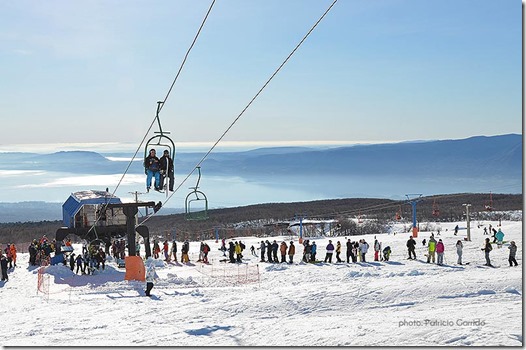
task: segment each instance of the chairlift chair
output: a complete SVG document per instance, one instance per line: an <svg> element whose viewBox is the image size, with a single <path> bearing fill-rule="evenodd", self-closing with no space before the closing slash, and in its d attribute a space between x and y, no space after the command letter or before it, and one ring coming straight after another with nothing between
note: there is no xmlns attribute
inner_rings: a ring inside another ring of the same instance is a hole
<svg viewBox="0 0 526 350"><path fill-rule="evenodd" d="M172 160L175 160L176 147L174 141L166 134L170 134L170 132L164 131L162 129L159 117L159 113L162 106L163 102L159 101L157 109L156 119L158 123L159 131L153 132L157 135L152 136L145 144L143 161L149 154L149 150L153 148L160 148L163 150L156 150L158 155L159 154L163 153L164 150L168 150Z"/></svg>
<svg viewBox="0 0 526 350"><path fill-rule="evenodd" d="M186 196L185 203L185 218L188 220L204 220L208 219L208 200L206 195L202 191L198 190L201 177L201 171L199 166L195 168L198 170L198 179L195 187L189 187L192 191ZM193 204L201 204L201 210L195 210L195 207L192 207ZM195 196L195 198L190 198L191 196Z"/></svg>

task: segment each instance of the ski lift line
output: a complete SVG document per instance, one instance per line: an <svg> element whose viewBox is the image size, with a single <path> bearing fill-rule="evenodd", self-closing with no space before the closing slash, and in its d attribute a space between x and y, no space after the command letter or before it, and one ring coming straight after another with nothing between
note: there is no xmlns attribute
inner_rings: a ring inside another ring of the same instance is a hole
<svg viewBox="0 0 526 350"><path fill-rule="evenodd" d="M172 193L165 201L163 205L170 200L171 197L176 193L192 174L204 161L212 152L241 117L263 91L299 48L317 26L329 12L338 0L334 0L328 8L310 29L296 46L270 77L259 90L233 121L218 139L201 159L194 167L192 171L187 175ZM144 219L139 225L143 224L156 214L155 212Z"/></svg>
<svg viewBox="0 0 526 350"><path fill-rule="evenodd" d="M338 212L331 215L334 217L341 215L353 215L366 213L373 212L377 210L386 209L393 207L398 207L403 204L407 204L409 200L400 200L400 201L378 204L373 206ZM454 195L443 195L439 196L423 197L423 199L443 198L448 197L460 196L466 194L456 194Z"/></svg>
<svg viewBox="0 0 526 350"><path fill-rule="evenodd" d="M163 107L175 85L186 62L188 57L198 38L202 30L214 5L216 0L213 0L200 26L193 40L184 57L182 62L172 83L160 107L159 112L161 111Z"/></svg>
<svg viewBox="0 0 526 350"><path fill-rule="evenodd" d="M373 206L365 208L360 208L352 210L346 211L337 212L333 214L327 214L324 216L331 217L335 217L341 215L355 215L360 212L362 213L373 212L380 209L386 209L390 207L394 207L398 206L402 204L406 204L409 202L406 200L400 200L397 204L396 202L392 203L380 204ZM453 194L437 195L426 197L422 197L423 200L435 199L444 198L452 198L466 195L466 193L460 193L458 194Z"/></svg>
<svg viewBox="0 0 526 350"><path fill-rule="evenodd" d="M375 205L370 207L360 208L355 209L346 211L337 212L331 215L335 216L347 214L348 215L354 214L361 213L373 212L380 209L387 209L393 207L397 207L402 204L407 202L404 199L403 201L384 203Z"/></svg>
<svg viewBox="0 0 526 350"><path fill-rule="evenodd" d="M187 51L178 71L176 76L173 81L163 101L158 102L158 106L156 116L152 121L139 145L118 182L111 196L114 197L123 180L125 176L128 172L133 162L137 156L156 121L158 122L160 127L159 113L162 109L172 90L185 64L190 52L194 46L209 15L216 0L213 0L192 42L192 43ZM93 225L88 232L92 230L101 217L98 215ZM102 210L106 211L107 203ZM161 133L162 135L162 129L160 129Z"/></svg>
<svg viewBox="0 0 526 350"><path fill-rule="evenodd" d="M328 214L317 214L309 215L310 218L320 218L327 219L336 217L340 215L349 214L354 214L359 211L364 212L368 212L373 211L376 209L385 209L391 207L396 207L402 204L407 204L407 200L401 200L400 203L391 203L381 204L358 210L350 211L345 211ZM467 195L465 193L458 193L460 194L439 195L435 195L427 197L423 197L424 200L436 198L450 198ZM216 231L214 226L213 228L205 229L201 230L200 233L207 234L207 233L211 234ZM177 231L181 234L185 234L190 235L194 232L181 231ZM221 229L233 229L226 227L221 227ZM288 220L293 221L293 217Z"/></svg>
<svg viewBox="0 0 526 350"><path fill-rule="evenodd" d="M222 140L231 129L236 123L262 92L284 66L312 32L323 19L336 3L339 0L334 0L332 4L329 7L313 26L310 29L307 33L286 58L274 72L270 77L248 103L230 125L213 145L210 149L196 165L195 168L199 167L209 155Z"/></svg>

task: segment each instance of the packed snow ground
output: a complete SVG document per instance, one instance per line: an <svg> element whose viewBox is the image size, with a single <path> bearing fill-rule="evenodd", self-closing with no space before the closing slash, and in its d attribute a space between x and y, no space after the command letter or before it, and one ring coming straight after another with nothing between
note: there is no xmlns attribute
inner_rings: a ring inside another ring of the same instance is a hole
<svg viewBox="0 0 526 350"><path fill-rule="evenodd" d="M155 261L159 277L149 298L144 295L145 282L124 281L124 271L110 259L105 270L91 276L73 274L68 267L61 265L47 267L44 276L49 276L49 294L37 292L38 268L28 266L28 254L18 254L18 267L10 271L8 283L0 282L2 312L4 319L2 345L7 346L345 346L468 346L522 346L522 221L503 221L501 227L507 241L515 240L519 248L517 255L518 267L509 267L507 243L499 250L495 245L490 257L496 268L484 267L484 253L480 250L484 239L483 228L472 222L472 242L464 242L464 261L470 265L457 265L455 242L466 237L465 222L439 224L445 247L445 266L425 263L426 248L421 243L423 238L429 239L430 232L419 232L416 261L407 260L406 242L410 234L401 231L376 235L383 246L389 245L393 251L389 262L372 262L374 236L352 236L353 241L364 237L371 247L365 263L333 263L306 263L300 262L302 249L295 236L297 251L294 264L259 263L259 257L251 256L250 245L257 247L261 238L242 238L247 247L242 264L231 264L219 261L224 258L215 240L207 241L211 248L210 266L196 262L200 242L190 242L190 263L186 265ZM315 238L318 248L317 258L323 260L328 239L342 242L342 257L345 257L345 237ZM456 237L452 231L456 224L463 228ZM498 222L485 221L480 224L497 227ZM290 241L290 237L276 237L277 241ZM76 246L76 253L80 253L80 246Z"/></svg>

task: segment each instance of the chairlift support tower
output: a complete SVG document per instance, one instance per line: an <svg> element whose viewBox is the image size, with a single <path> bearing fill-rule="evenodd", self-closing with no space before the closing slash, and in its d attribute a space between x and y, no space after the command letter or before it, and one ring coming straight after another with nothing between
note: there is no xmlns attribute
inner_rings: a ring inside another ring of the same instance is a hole
<svg viewBox="0 0 526 350"><path fill-rule="evenodd" d="M471 241L470 226L470 220L469 207L472 205L470 204L461 204L466 207L466 215L467 233L467 241Z"/></svg>
<svg viewBox="0 0 526 350"><path fill-rule="evenodd" d="M407 199L408 197L408 202L411 204L412 208L412 218L413 224L412 229L413 237L416 238L418 237L418 231L416 215L416 206L418 202L422 201L421 196L422 198L422 194L406 194Z"/></svg>

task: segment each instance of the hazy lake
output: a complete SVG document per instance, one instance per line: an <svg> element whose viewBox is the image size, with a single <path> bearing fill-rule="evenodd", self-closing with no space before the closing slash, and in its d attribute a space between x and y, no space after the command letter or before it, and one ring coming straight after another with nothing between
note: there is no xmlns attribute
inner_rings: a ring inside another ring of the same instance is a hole
<svg viewBox="0 0 526 350"><path fill-rule="evenodd" d="M455 178L416 178L387 176L367 177L347 176L343 174L336 175L328 171L325 176L306 176L296 175L252 178L248 179L230 176L202 176L199 189L207 195L210 208L231 207L262 203L306 201L324 199L356 197L360 198L367 197L398 199L406 199L405 195L418 193L426 195L466 192L486 192L486 188L507 188L509 193L521 193L520 184L487 182L483 178L479 180ZM126 202L133 201L135 197L132 193L139 192L139 201L166 201L166 195L153 191L147 194L145 190L146 185L145 176L141 174L128 174L122 178L122 174L106 175L82 175L59 172L33 171L0 171L0 202L42 201L63 203L72 192L89 189L104 190L107 186L112 194L118 182L123 179L115 194ZM198 177L192 176L175 192L164 205L169 208L183 208L187 194L191 192L190 187L194 186ZM188 174L176 174L176 188Z"/></svg>

